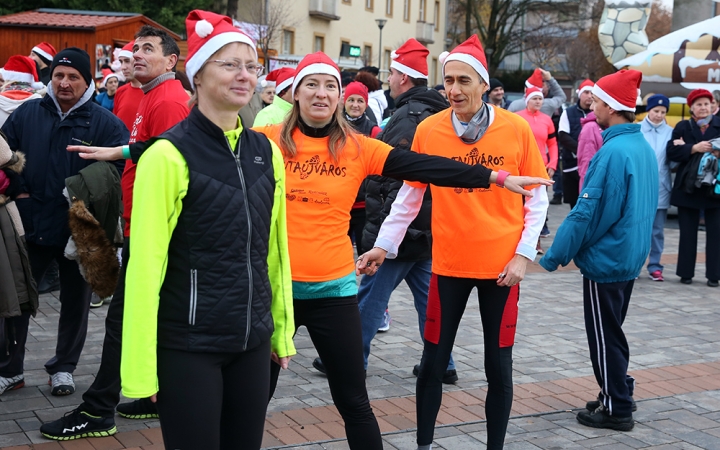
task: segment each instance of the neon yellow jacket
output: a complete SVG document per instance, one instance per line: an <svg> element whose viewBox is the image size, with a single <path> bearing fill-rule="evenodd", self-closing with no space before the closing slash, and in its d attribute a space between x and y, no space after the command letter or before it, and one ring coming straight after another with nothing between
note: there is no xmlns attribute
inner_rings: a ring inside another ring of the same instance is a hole
<svg viewBox="0 0 720 450"><path fill-rule="evenodd" d="M133 197L131 253L126 276L121 363L121 382L124 396L131 398L146 398L158 392L157 367L157 321L160 298L159 294L165 276L168 259L168 247L183 206L182 200L186 196L189 183L189 169L181 153L168 140L158 140L144 152L138 163ZM283 156L276 144L270 141L273 153L272 160L275 184L268 251L268 276L272 290L271 311L275 328L271 338L271 349L280 357L293 356L296 352L292 339L295 331L286 220L285 175ZM234 149L243 129L239 122L238 128L224 134Z"/></svg>

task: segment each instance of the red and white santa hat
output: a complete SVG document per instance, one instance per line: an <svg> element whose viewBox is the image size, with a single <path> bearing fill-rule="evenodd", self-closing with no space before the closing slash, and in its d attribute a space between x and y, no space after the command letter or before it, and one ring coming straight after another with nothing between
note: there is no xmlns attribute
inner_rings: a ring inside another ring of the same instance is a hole
<svg viewBox="0 0 720 450"><path fill-rule="evenodd" d="M126 80L122 74L122 73L115 72L106 73L100 85L100 88L104 88L106 85L109 79L114 77L117 78L118 82L122 82Z"/></svg>
<svg viewBox="0 0 720 450"><path fill-rule="evenodd" d="M56 49L50 44L47 42L42 42L33 47L32 52L34 52L41 56L48 61L52 61L54 57L57 53Z"/></svg>
<svg viewBox="0 0 720 450"><path fill-rule="evenodd" d="M642 72L635 70L621 70L613 74L608 75L599 79L592 89L593 95L603 101L611 108L616 111L626 111L635 112L638 97L640 94L640 87L642 80Z"/></svg>
<svg viewBox="0 0 720 450"><path fill-rule="evenodd" d="M295 69L287 67L284 67L276 70L277 73L275 82L276 82L275 90L276 94L280 94L284 90L291 86L293 83L295 73Z"/></svg>
<svg viewBox="0 0 720 450"><path fill-rule="evenodd" d="M410 38L400 47L391 53L392 60L390 67L395 69L402 73L414 78L421 79L428 79L428 70L427 57L429 54L429 50L414 38Z"/></svg>
<svg viewBox="0 0 720 450"><path fill-rule="evenodd" d="M538 67L533 73L525 82L525 86L528 88L534 87L538 87L543 88L543 78L541 70Z"/></svg>
<svg viewBox="0 0 720 450"><path fill-rule="evenodd" d="M318 52L306 55L297 66L292 84L292 92L293 96L298 86L304 77L314 74L323 74L330 75L336 78L338 83L338 87L341 91L341 80L340 71L336 63L327 55L323 52L319 51Z"/></svg>
<svg viewBox="0 0 720 450"><path fill-rule="evenodd" d="M5 81L13 81L27 83L34 89L41 89L45 86L40 80L36 68L36 64L34 60L28 56L16 55L12 55L7 61L4 67L0 69L2 76Z"/></svg>
<svg viewBox="0 0 720 450"><path fill-rule="evenodd" d="M193 78L213 54L226 45L235 42L247 44L252 48L256 60L257 57L256 43L246 34L234 26L232 21L229 17L202 10L192 10L186 18L186 26L188 38L188 54L185 64L185 70L191 84L194 88Z"/></svg>
<svg viewBox="0 0 720 450"><path fill-rule="evenodd" d="M592 91L593 86L596 84L589 79L585 79L579 86L576 92L578 96L582 94L583 92L588 91Z"/></svg>
<svg viewBox="0 0 720 450"><path fill-rule="evenodd" d="M439 59L443 68L443 76L445 64L450 61L459 61L470 65L480 76L483 81L489 85L489 76L487 66L487 62L484 50L477 35L473 34L472 36L449 52L444 52L440 54Z"/></svg>
<svg viewBox="0 0 720 450"><path fill-rule="evenodd" d="M122 47L122 48L118 54L118 58L123 57L133 60L133 52L134 40L133 40L129 42L129 43Z"/></svg>
<svg viewBox="0 0 720 450"><path fill-rule="evenodd" d="M536 87L534 86L527 89L526 89L524 98L525 100L526 106L528 102L532 97L539 97L542 99L544 99L542 88Z"/></svg>

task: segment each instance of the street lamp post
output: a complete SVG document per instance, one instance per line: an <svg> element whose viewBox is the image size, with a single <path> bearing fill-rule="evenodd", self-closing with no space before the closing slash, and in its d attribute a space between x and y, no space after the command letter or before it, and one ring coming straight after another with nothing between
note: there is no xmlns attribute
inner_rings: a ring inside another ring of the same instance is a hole
<svg viewBox="0 0 720 450"><path fill-rule="evenodd" d="M380 31L379 41L378 62L378 70L382 70L382 31L387 21L386 19L375 19L376 22Z"/></svg>

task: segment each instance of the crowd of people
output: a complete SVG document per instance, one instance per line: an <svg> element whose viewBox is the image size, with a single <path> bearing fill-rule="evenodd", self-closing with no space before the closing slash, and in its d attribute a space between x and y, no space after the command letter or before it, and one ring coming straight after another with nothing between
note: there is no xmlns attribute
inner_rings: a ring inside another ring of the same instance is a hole
<svg viewBox="0 0 720 450"><path fill-rule="evenodd" d="M75 393L73 374L84 347L89 308L109 302L100 368L77 409L39 428L45 438L63 440L116 434L114 414L135 419L159 418L167 449L259 449L267 410L282 372L296 353L292 337L304 325L319 355L312 365L325 374L351 449L382 449L381 430L370 406L365 380L373 337L389 327L389 297L404 279L412 291L423 350L413 372L417 377L417 449L430 450L444 384L459 380L451 350L472 289L477 289L484 339L488 449L503 449L513 398L512 361L521 285L528 264L544 253L539 265L551 272L573 260L582 272L587 339L599 393L576 418L583 425L627 431L633 428L635 379L628 375L629 349L622 328L635 281L645 265L651 279L663 282L664 225L670 204L678 206L680 241L677 274L686 285L694 279L698 228L702 219L706 228L706 285L717 288L720 275L720 139L717 101L709 91L694 89L687 98L692 117L673 128L665 122L670 100L660 93L647 98L645 119L634 123L641 73L629 69L578 85L576 104L562 108L567 96L549 71L538 69L528 78L523 99L507 103L502 82L490 76L483 47L476 34L441 56L443 85L428 86L428 48L411 38L393 52L386 81L370 66L350 76L322 51L306 55L295 68L282 67L263 76L254 41L224 16L195 9L186 18L188 45L184 72L176 70L181 51L171 35L147 25L115 54L117 62L96 84L87 52L75 47L58 50L46 42L33 47L29 56L13 55L0 70L0 296L0 340L8 351L0 357L0 395L24 387L24 353L31 318L39 308L39 283L57 268L61 306L55 355L45 364L53 396ZM546 252L539 242L548 235L547 206L564 201L572 207ZM134 401L119 405L121 393Z"/></svg>

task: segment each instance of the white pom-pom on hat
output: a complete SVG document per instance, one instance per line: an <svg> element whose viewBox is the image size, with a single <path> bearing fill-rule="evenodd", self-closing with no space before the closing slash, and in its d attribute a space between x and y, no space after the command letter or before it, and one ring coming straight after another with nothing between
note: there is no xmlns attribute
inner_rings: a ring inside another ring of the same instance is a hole
<svg viewBox="0 0 720 450"><path fill-rule="evenodd" d="M444 65L445 60L446 60L450 53L446 51L445 51L441 53L438 58L442 66L443 65Z"/></svg>
<svg viewBox="0 0 720 450"><path fill-rule="evenodd" d="M398 57L398 53L396 51L392 51L391 53L391 57L392 59L396 59Z"/></svg>
<svg viewBox="0 0 720 450"><path fill-rule="evenodd" d="M196 23L195 28L196 33L200 38L204 38L208 36L213 32L214 28L210 22L206 20L201 20Z"/></svg>

